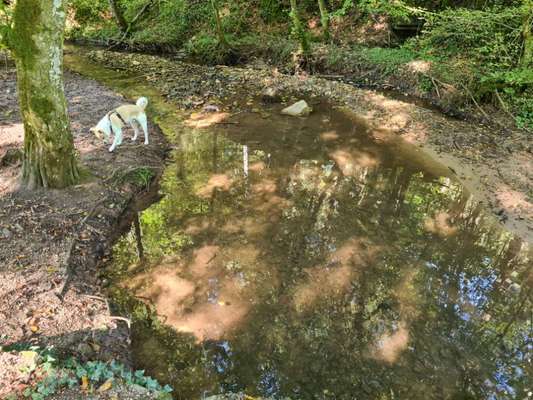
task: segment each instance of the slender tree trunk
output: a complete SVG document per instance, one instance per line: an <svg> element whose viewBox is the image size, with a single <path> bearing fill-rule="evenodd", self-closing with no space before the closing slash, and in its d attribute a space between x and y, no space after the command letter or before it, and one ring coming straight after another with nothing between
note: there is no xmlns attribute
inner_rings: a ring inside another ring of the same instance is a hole
<svg viewBox="0 0 533 400"><path fill-rule="evenodd" d="M291 17L293 25L293 33L299 41L302 52L306 55L309 53L310 49L308 39L301 22L298 11L297 2L296 0L290 0L291 10Z"/></svg>
<svg viewBox="0 0 533 400"><path fill-rule="evenodd" d="M330 17L329 14L327 7L325 3L325 0L318 0L319 7L321 16L321 22L323 30L323 36L324 40L328 41L330 37L329 26Z"/></svg>
<svg viewBox="0 0 533 400"><path fill-rule="evenodd" d="M532 30L533 18L533 0L524 0L524 5L526 12L524 19L523 32L524 50L522 55L521 64L524 68L528 66L533 65L533 38L531 30Z"/></svg>
<svg viewBox="0 0 533 400"><path fill-rule="evenodd" d="M211 3L213 10L215 18L216 25L216 29L219 42L224 48L229 48L229 45L226 39L223 29L217 0L211 0Z"/></svg>
<svg viewBox="0 0 533 400"><path fill-rule="evenodd" d="M109 4L113 14L121 31L124 33L128 32L129 25L128 24L116 0L109 0Z"/></svg>
<svg viewBox="0 0 533 400"><path fill-rule="evenodd" d="M61 0L18 0L15 7L13 31L9 39L9 44L16 62L19 104L24 125L24 147L23 182L30 188L40 187L53 188L61 188L77 183L78 174L64 91L62 72L63 56L63 34L66 14Z"/></svg>

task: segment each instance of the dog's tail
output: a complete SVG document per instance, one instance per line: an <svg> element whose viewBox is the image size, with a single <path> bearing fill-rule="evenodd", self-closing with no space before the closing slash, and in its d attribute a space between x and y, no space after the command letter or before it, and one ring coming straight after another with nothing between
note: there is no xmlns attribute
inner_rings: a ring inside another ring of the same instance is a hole
<svg viewBox="0 0 533 400"><path fill-rule="evenodd" d="M141 97L137 100L136 105L144 110L147 107L148 103L148 99L145 97Z"/></svg>

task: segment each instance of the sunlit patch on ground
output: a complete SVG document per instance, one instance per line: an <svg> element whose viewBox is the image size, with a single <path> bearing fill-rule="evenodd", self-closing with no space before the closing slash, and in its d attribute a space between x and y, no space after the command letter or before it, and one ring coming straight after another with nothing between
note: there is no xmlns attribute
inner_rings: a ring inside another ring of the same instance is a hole
<svg viewBox="0 0 533 400"><path fill-rule="evenodd" d="M414 60L407 63L407 67L411 72L416 73L427 73L430 71L431 67L431 62L423 60Z"/></svg>
<svg viewBox="0 0 533 400"><path fill-rule="evenodd" d="M522 214L523 218L533 218L533 205L531 201L527 198L526 194L519 192L513 190L509 188L501 188L504 190L498 190L497 197L502 207L506 210L518 210Z"/></svg>

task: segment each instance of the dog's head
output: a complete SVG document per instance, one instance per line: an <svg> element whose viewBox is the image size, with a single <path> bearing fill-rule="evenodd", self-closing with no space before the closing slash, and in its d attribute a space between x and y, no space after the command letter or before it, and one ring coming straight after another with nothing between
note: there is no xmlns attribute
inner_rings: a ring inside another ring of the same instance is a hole
<svg viewBox="0 0 533 400"><path fill-rule="evenodd" d="M90 132L96 137L101 140L103 139L106 144L109 140L109 135L105 130L98 126L93 126L95 127L90 128Z"/></svg>

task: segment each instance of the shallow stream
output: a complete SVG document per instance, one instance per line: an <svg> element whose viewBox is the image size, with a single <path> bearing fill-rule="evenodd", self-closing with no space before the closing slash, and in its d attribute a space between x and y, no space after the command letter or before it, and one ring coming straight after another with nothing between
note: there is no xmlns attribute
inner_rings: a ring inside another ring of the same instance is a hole
<svg viewBox="0 0 533 400"><path fill-rule="evenodd" d="M532 389L532 367L531 248L499 226L453 177L448 169L431 161L423 152L378 129L371 129L356 116L321 101L313 104L315 111L307 118L280 116L281 105L263 105L251 96L242 96L239 112L173 113L169 103L157 118L175 146L161 181L162 199L139 214L145 260L139 261L134 228L117 242L109 272L115 297L129 300L117 300L134 319L133 344L135 365L174 387L176 399L193 399L226 392L244 392L251 396L300 399L467 399L526 398ZM105 83L139 92L133 80L113 80L111 74ZM154 105L163 104L162 99L152 98Z"/></svg>

